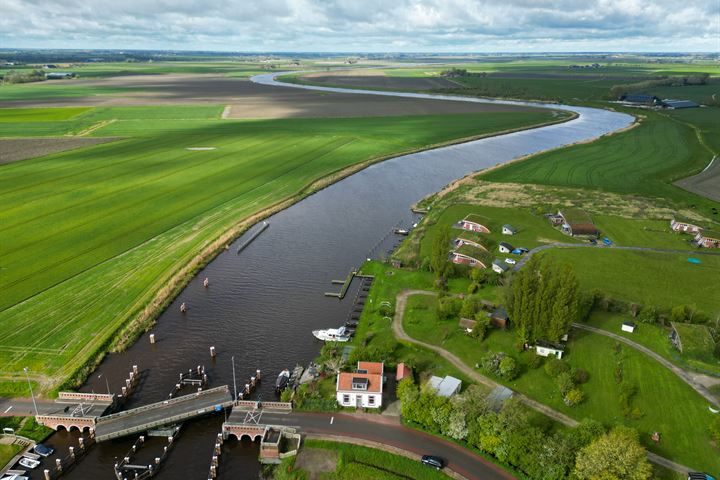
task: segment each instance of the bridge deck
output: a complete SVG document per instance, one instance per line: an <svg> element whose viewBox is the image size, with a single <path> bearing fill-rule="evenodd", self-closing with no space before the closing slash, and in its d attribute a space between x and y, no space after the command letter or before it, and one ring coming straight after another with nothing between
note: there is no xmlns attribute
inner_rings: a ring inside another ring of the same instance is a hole
<svg viewBox="0 0 720 480"><path fill-rule="evenodd" d="M232 406L232 398L228 386L223 386L197 393L183 396L110 415L98 418L95 428L95 439L99 442L147 430L151 428L176 422L213 412L218 405L225 407Z"/></svg>

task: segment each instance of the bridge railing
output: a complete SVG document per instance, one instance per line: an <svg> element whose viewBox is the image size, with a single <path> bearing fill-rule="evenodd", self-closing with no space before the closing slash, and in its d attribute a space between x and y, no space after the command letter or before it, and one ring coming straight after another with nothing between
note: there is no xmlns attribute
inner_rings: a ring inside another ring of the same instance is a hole
<svg viewBox="0 0 720 480"><path fill-rule="evenodd" d="M292 402L275 402L257 401L243 400L239 400L234 403L235 407L246 409L253 409L257 408L264 409L282 410L291 411L292 409Z"/></svg>
<svg viewBox="0 0 720 480"><path fill-rule="evenodd" d="M112 394L86 393L80 392L58 392L58 401L68 400L75 401L92 401L112 403L116 395Z"/></svg>
<svg viewBox="0 0 720 480"><path fill-rule="evenodd" d="M103 423L107 421L132 415L145 411L163 407L180 403L184 403L189 401L216 393L221 391L225 391L229 393L229 387L226 385L205 390L193 394L185 395L160 402L154 403L128 410L105 416L98 418L99 422Z"/></svg>

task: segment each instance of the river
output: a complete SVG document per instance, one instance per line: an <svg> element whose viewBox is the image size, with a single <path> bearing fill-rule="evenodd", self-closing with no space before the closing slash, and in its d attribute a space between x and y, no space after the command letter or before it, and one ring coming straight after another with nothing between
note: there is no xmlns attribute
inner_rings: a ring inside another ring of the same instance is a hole
<svg viewBox="0 0 720 480"><path fill-rule="evenodd" d="M165 400L180 373L197 365L205 365L213 386L233 383L231 359L234 355L239 385L259 368L266 379L256 394L272 399L274 380L280 370L307 363L315 357L322 345L310 334L312 329L341 326L350 309L354 291L350 291L343 301L323 296L323 292L339 289L330 280L344 278L352 267L359 266L373 246L400 222L407 226L415 219L408 207L418 200L466 174L536 152L588 140L629 126L633 120L631 116L599 109L435 95L370 91L285 84L276 81L272 73L254 77L251 81L280 88L302 88L332 92L359 93L477 102L503 103L575 111L580 116L568 122L402 156L376 164L322 190L269 218L270 227L238 255L235 250L254 230L241 237L194 278L158 320L153 330L158 342L151 346L147 333L124 353L109 355L81 390L105 392L107 379L112 390L117 393L134 364L144 371L144 380L130 406ZM215 417L188 422L158 479L206 479L216 434L220 431L223 418ZM124 455L136 437L96 445L66 478L73 479L114 479L112 466L115 459ZM228 442L221 460L220 478L257 478L257 444ZM75 444L77 432L58 432L47 441L65 456L69 444ZM149 459L162 450L163 442L153 438L141 452ZM391 248L392 235L374 253ZM218 357L210 359L209 346L216 347ZM190 309L182 315L178 308L184 301ZM209 289L202 286L204 277L211 279ZM41 469L36 469L32 478L42 478Z"/></svg>

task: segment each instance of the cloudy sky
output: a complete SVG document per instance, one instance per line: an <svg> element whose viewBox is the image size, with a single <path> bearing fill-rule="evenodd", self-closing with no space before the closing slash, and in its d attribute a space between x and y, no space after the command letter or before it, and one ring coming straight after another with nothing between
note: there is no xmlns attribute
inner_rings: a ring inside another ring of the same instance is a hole
<svg viewBox="0 0 720 480"><path fill-rule="evenodd" d="M121 48L244 51L478 52L559 51L699 51L716 52L720 50L720 0L298 0L2 0L0 12L0 47Z"/></svg>

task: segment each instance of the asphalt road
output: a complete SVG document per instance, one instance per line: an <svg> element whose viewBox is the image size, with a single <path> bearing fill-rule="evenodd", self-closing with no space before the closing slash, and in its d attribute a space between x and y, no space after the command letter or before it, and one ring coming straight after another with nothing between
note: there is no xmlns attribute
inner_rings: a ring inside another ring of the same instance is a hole
<svg viewBox="0 0 720 480"><path fill-rule="evenodd" d="M514 477L487 460L456 444L420 431L408 428L398 423L397 417L387 417L375 414L362 415L297 412L287 414L264 412L260 423L297 427L304 433L350 437L371 441L399 448L417 454L418 458L424 454L438 455L448 462L448 467L468 479L489 480L512 479Z"/></svg>

